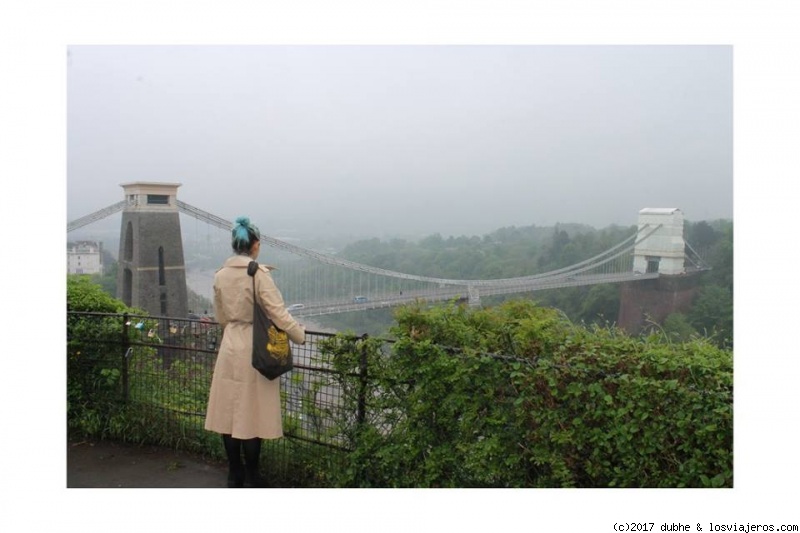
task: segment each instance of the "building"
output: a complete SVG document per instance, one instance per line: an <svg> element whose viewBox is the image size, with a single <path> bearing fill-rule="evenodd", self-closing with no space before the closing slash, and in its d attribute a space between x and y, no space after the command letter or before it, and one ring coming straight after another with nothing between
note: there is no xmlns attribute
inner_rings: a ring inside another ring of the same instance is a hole
<svg viewBox="0 0 800 533"><path fill-rule="evenodd" d="M102 243L93 241L78 241L67 243L67 270L68 274L102 274L103 270L103 262L102 258L103 254Z"/></svg>

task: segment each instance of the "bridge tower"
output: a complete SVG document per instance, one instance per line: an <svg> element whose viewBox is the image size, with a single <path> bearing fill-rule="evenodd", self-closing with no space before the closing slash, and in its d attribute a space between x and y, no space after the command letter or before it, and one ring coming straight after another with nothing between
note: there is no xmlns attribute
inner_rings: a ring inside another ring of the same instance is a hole
<svg viewBox="0 0 800 533"><path fill-rule="evenodd" d="M633 269L634 273L659 273L659 278L623 283L621 289L619 314L617 323L619 327L633 334L637 334L647 326L648 319L661 324L671 313L684 312L690 308L697 290L697 280L695 276L687 274L684 263L685 259L685 243L683 237L684 218L680 208L646 208L639 211L639 231L643 230L647 225L657 230L635 245Z"/></svg>
<svg viewBox="0 0 800 533"><path fill-rule="evenodd" d="M123 184L126 204L123 210L119 251L118 296L126 305L143 308L154 316L186 317L188 304L185 267L177 199L177 190L181 183L132 182Z"/></svg>
<svg viewBox="0 0 800 533"><path fill-rule="evenodd" d="M478 288L474 285L468 285L468 305L471 307L480 307L480 294Z"/></svg>
<svg viewBox="0 0 800 533"><path fill-rule="evenodd" d="M651 273L656 272L668 275L680 274L685 272L684 264L685 246L683 235L684 218L680 209L674 208L646 208L639 211L638 230L642 231L644 227L648 225L652 228L659 226L651 235L636 244L634 251L634 260L633 271L641 273Z"/></svg>

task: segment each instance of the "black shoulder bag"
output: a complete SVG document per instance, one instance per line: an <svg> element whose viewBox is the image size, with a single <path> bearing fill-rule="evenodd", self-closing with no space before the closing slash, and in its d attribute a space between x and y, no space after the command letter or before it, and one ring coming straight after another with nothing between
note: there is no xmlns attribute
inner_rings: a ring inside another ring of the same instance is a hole
<svg viewBox="0 0 800 533"><path fill-rule="evenodd" d="M253 339L252 366L268 379L272 380L293 369L293 362L291 350L287 333L276 327L258 303L258 297L255 286L255 274L258 269L258 263L254 261L249 263L247 272L253 279L254 316L253 321Z"/></svg>

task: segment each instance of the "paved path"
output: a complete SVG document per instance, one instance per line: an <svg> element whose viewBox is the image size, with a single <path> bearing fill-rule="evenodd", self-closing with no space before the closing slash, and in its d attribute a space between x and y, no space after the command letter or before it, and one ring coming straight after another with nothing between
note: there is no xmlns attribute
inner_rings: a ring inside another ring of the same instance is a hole
<svg viewBox="0 0 800 533"><path fill-rule="evenodd" d="M225 463L206 459L194 454L155 446L138 446L108 441L67 442L67 488L226 488L227 467Z"/></svg>

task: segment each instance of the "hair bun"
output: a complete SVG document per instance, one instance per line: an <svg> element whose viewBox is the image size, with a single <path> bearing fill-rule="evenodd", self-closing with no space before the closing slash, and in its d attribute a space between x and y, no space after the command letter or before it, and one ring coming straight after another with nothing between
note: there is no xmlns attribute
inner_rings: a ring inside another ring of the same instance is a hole
<svg viewBox="0 0 800 533"><path fill-rule="evenodd" d="M231 231L232 239L232 247L235 252L239 254L249 254L254 242L260 240L260 233L257 227L252 224L248 216L240 216L236 218L235 223Z"/></svg>

